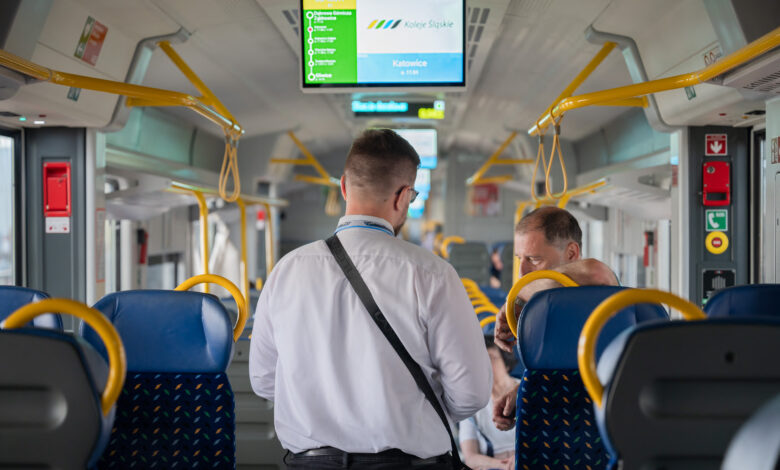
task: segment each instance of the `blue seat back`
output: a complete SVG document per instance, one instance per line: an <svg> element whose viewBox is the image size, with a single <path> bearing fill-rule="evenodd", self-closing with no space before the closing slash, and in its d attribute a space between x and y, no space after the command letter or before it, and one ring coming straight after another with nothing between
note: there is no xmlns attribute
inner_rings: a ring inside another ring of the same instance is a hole
<svg viewBox="0 0 780 470"><path fill-rule="evenodd" d="M115 408L105 416L101 411L101 397L108 375L108 364L84 341L71 335L49 329L24 328L0 331L0 375L0 468L91 468L99 458L107 444L114 419Z"/></svg>
<svg viewBox="0 0 780 470"><path fill-rule="evenodd" d="M757 284L732 287L721 290L708 301L704 309L709 317L727 317L769 316L780 317L780 304L778 300L780 296L780 284Z"/></svg>
<svg viewBox="0 0 780 470"><path fill-rule="evenodd" d="M113 323L124 343L127 357L128 373L124 388L117 405L117 417L110 442L99 464L98 468L173 468L174 464L188 468L233 468L235 464L235 425L233 393L226 375L232 352L232 327L227 310L215 296L194 292L142 290L109 294L94 306ZM94 331L85 326L82 331L84 338L105 354Z"/></svg>
<svg viewBox="0 0 780 470"><path fill-rule="evenodd" d="M516 469L547 468L565 470L595 470L607 468L609 456L604 446L597 427L592 403L586 392L578 371L577 350L580 333L588 317L598 304L623 288L602 286L549 289L535 294L523 309L518 321L518 345L520 360L525 368L517 399L516 446ZM669 319L661 306L641 304L623 310L609 321L601 334L597 348L599 355L615 336L641 322Z"/></svg>
<svg viewBox="0 0 780 470"><path fill-rule="evenodd" d="M780 318L715 318L694 322L679 321L640 325L621 334L609 345L598 363L598 377L604 385L603 403L596 416L600 431L613 460L611 468L663 468L669 470L720 469L724 453L740 426L765 402L780 393L780 363L770 359L780 356ZM739 468L756 468L747 464Z"/></svg>
<svg viewBox="0 0 780 470"><path fill-rule="evenodd" d="M0 323L15 311L25 305L45 299L50 297L44 292L28 288L15 286L0 286ZM63 323L60 315L56 314L45 314L37 317L31 322L30 327L53 329L59 331L63 331Z"/></svg>

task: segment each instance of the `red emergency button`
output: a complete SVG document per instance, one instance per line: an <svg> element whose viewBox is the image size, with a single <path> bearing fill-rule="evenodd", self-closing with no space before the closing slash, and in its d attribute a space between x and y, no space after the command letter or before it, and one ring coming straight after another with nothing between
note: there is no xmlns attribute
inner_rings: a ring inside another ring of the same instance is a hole
<svg viewBox="0 0 780 470"><path fill-rule="evenodd" d="M708 234L705 241L705 244L708 251L713 254L721 254L727 250L729 243L728 238L724 232L716 231Z"/></svg>

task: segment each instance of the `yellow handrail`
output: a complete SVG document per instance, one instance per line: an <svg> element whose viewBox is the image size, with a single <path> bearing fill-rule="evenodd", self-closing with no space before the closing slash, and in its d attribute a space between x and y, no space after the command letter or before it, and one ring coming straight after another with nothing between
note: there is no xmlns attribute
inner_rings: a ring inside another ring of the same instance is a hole
<svg viewBox="0 0 780 470"><path fill-rule="evenodd" d="M602 104L611 101L629 99L663 91L682 88L706 82L775 48L780 46L780 27L779 27L699 71L635 84L561 99L544 113L528 131L529 135L535 135L565 113L570 110L592 105Z"/></svg>
<svg viewBox="0 0 780 470"><path fill-rule="evenodd" d="M478 307L475 308L475 314L479 315L481 313L485 313L485 312L489 313L496 314L500 311L499 310L496 306L491 303L492 304L486 305L482 305Z"/></svg>
<svg viewBox="0 0 780 470"><path fill-rule="evenodd" d="M509 136L499 147L477 171L474 175L467 179L467 186L492 183L501 184L507 182L513 178L512 174L508 174L487 178L483 178L484 174L494 165L512 165L533 163L533 160L527 159L499 159L501 155L515 138L519 134L514 130Z"/></svg>
<svg viewBox="0 0 780 470"><path fill-rule="evenodd" d="M234 341L237 341L243 331L249 316L248 310L247 301L243 296L237 286L225 278L214 274L203 274L189 278L174 289L177 291L185 291L196 285L201 284L213 283L221 286L227 290L232 296L236 302L238 310L238 318L233 331L233 335Z"/></svg>
<svg viewBox="0 0 780 470"><path fill-rule="evenodd" d="M641 303L667 304L671 307L680 311L687 320L699 320L706 319L706 314L698 307L689 301L668 292L652 289L627 289L614 294L599 304L586 321L579 338L578 351L578 364L581 376L586 389L597 407L601 407L604 392L603 386L597 377L595 352L598 336L604 326L611 317L626 307Z"/></svg>
<svg viewBox="0 0 780 470"><path fill-rule="evenodd" d="M199 222L201 230L201 254L203 267L202 272L203 275L209 275L209 264L210 258L209 251L208 228L208 207L205 199L201 191L193 190L192 193L197 199L199 208ZM206 293L210 293L209 285L205 284L202 290Z"/></svg>
<svg viewBox="0 0 780 470"><path fill-rule="evenodd" d="M239 208L240 215L241 245L240 278L243 294L246 301L249 301L250 295L249 279L248 275L247 242L246 237L247 227L246 204L240 196L236 201Z"/></svg>
<svg viewBox="0 0 780 470"><path fill-rule="evenodd" d="M10 315L0 326L5 329L13 329L22 327L39 315L54 312L60 312L80 318L93 328L105 345L108 356L109 368L107 381L101 397L101 407L103 414L107 415L118 399L125 381L127 366L125 352L120 336L108 319L98 311L80 302L68 299L50 298L23 306Z"/></svg>
<svg viewBox="0 0 780 470"><path fill-rule="evenodd" d="M340 186L339 180L331 176L309 150L297 137L293 131L287 131L288 135L304 156L304 158L298 159L290 159L272 158L269 162L279 164L286 164L306 166L312 166L319 175L319 177L315 177L307 175L295 175L295 180L337 188Z"/></svg>
<svg viewBox="0 0 780 470"><path fill-rule="evenodd" d="M265 212L265 244L266 266L266 281L275 265L275 259L274 238L271 211L271 205L266 203L267 204L263 204Z"/></svg>
<svg viewBox="0 0 780 470"><path fill-rule="evenodd" d="M534 281L541 279L549 279L560 283L565 287L577 287L578 285L569 277L559 272L550 270L542 270L529 273L522 277L514 284L507 297L505 306L507 321L511 331L516 338L517 336L517 320L514 309L514 303L520 292L525 286Z"/></svg>
<svg viewBox="0 0 780 470"><path fill-rule="evenodd" d="M486 317L480 321L480 327L483 328L487 325L493 323L495 323L496 319L496 318L497 317L494 315Z"/></svg>
<svg viewBox="0 0 780 470"><path fill-rule="evenodd" d="M243 128L216 97L176 53L167 41L162 41L158 45L190 81L205 96L198 98L178 92L63 72L41 66L6 51L0 49L0 66L7 68L38 80L46 81L63 86L86 89L125 96L127 106L180 106L189 108L223 128L226 134L226 148L220 180L220 195L229 202L233 202L240 192L240 182L235 152L237 139L244 133ZM228 197L225 188L229 172L234 178L234 193Z"/></svg>
<svg viewBox="0 0 780 470"><path fill-rule="evenodd" d="M466 242L462 237L458 236L450 236L445 238L442 242L441 247L441 254L444 259L449 259L449 255L448 248L451 243L462 244Z"/></svg>

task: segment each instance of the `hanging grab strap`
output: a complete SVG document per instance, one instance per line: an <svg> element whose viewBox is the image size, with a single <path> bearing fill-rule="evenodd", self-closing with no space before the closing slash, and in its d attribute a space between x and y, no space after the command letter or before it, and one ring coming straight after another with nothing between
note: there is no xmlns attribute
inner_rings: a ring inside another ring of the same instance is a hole
<svg viewBox="0 0 780 470"><path fill-rule="evenodd" d="M237 154L238 140L241 134L225 128L225 137L226 141L219 181L219 195L227 202L235 202L240 195L241 188L240 183ZM229 195L227 189L228 181L232 176L233 182L233 187L232 191Z"/></svg>
<svg viewBox="0 0 780 470"><path fill-rule="evenodd" d="M560 199L567 193L568 187L567 174L564 160L562 156L560 140L560 119L554 123L554 135L553 144L549 160L547 163L545 174L545 186L547 196L556 200ZM551 192L550 186L550 172L556 153L558 157L563 177L563 188L562 192L555 194Z"/></svg>
<svg viewBox="0 0 780 470"><path fill-rule="evenodd" d="M544 136L545 132L541 130L538 133L538 138L539 142L536 160L532 176L531 185L531 194L533 201L539 203L539 198L536 193L536 177L538 172L540 161L542 162L543 170L546 176L548 172L548 165L546 159L544 148ZM542 127L537 127L540 129Z"/></svg>

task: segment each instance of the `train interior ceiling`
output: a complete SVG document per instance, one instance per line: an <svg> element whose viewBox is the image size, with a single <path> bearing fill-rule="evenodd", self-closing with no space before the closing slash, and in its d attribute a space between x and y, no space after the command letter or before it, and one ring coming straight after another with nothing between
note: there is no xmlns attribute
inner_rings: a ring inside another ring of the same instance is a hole
<svg viewBox="0 0 780 470"><path fill-rule="evenodd" d="M441 252L441 241L453 236L485 246L481 265L461 268L482 285L490 285L489 256L496 249L504 270L511 270L513 229L517 216L543 204L559 204L574 213L583 228L583 255L608 263L624 286L659 288L703 305L719 287L780 280L778 146L780 131L780 50L774 47L705 82L650 94L646 100L570 109L556 126L547 126L541 143L552 170L534 175L540 140L527 132L610 40L619 42L571 95L581 95L703 70L777 30L780 4L763 0L467 0L464 27L466 86L459 89L414 88L374 91L370 89L302 91L299 1L289 0L5 0L0 7L0 50L51 70L206 97L202 84L216 97L206 103L242 124L239 136L212 115L167 101L146 102L70 82L50 83L31 68L25 73L0 66L0 284L24 285L92 305L108 293L134 289L172 289L193 275L210 271L257 292L275 262L296 247L331 235L345 207L337 186L352 138L368 127L434 131L436 166L420 181L428 196L410 213L402 237ZM716 155L728 156L727 204L702 185L710 161L726 161ZM429 116L360 115L359 108L368 103L432 108ZM66 214L51 210L44 186L67 173ZM227 172L226 193L239 186L246 210L220 196L221 176ZM272 422L267 421L238 430L246 436L273 436ZM494 164L478 178L473 178L490 159L524 160L514 165ZM729 154L709 151L713 135L727 146ZM512 285L512 275L493 281L504 294ZM271 409L249 405L245 413L263 415ZM711 247L714 230L728 238ZM543 196L575 189L570 198ZM230 140L237 141L236 161L230 158ZM211 291L224 298L230 293L215 285ZM167 40L173 56L157 44ZM557 140L560 156L549 156Z"/></svg>

